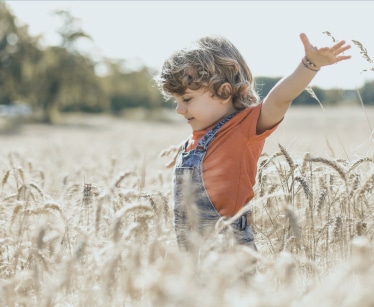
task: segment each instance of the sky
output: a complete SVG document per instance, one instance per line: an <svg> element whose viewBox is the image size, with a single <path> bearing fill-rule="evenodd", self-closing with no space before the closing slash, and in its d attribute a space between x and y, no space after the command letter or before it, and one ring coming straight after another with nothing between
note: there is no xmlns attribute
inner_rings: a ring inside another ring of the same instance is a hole
<svg viewBox="0 0 374 307"><path fill-rule="evenodd" d="M42 35L43 45L58 45L61 42L56 30L61 24L59 17L50 13L56 10L69 10L73 16L79 19L81 28L93 38L93 42L85 41L79 45L82 51L97 59L104 57L125 60L129 67L137 68L142 63L159 71L164 60L174 51L205 35L216 34L225 36L235 44L246 60L254 76L281 77L291 73L299 63L304 54L303 46L298 35L302 32L307 34L312 44L319 47L329 46L333 44L332 37L324 33L328 31L337 40L345 40L353 46L346 54L352 55L352 59L338 64L322 68L311 84L323 88L336 88L355 89L361 87L365 81L374 79L374 71L363 71L374 67L374 63L370 63L360 54L360 50L351 40L359 41L366 49L369 56L374 60L374 38L373 34L374 24L374 1L154 1L14 1L5 1L21 24L28 24L30 35Z"/></svg>

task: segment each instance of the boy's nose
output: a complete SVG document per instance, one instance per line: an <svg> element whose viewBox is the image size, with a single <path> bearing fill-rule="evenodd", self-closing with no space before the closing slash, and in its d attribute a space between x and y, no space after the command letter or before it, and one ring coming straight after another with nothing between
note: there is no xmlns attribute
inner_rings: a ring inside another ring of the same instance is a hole
<svg viewBox="0 0 374 307"><path fill-rule="evenodd" d="M178 102L176 107L176 111L178 114L182 114L186 113L186 108L183 104Z"/></svg>

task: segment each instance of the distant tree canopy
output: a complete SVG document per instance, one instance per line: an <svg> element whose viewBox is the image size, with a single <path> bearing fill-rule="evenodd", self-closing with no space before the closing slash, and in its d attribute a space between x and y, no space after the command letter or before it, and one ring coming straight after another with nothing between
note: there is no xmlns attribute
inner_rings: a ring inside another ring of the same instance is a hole
<svg viewBox="0 0 374 307"><path fill-rule="evenodd" d="M61 38L60 46L40 47L40 37L29 35L27 26L21 26L17 24L15 16L9 11L5 2L0 2L0 104L15 104L22 102L31 105L37 120L49 123L58 122L61 112L110 112L114 114L120 114L125 110L131 108L142 108L153 110L165 107L175 107L169 102L165 102L152 80L156 72L148 67L143 66L136 70L129 70L124 60L105 59L99 62L95 61L88 56L80 53L76 48L76 42L82 39L91 39L89 35L82 30L77 21L68 11L58 11L54 14L62 19L62 25L57 31ZM317 87L313 87L313 91L321 102L325 104L339 104L348 97L353 100L355 93L337 89L323 90ZM256 89L262 100L280 78L256 77ZM369 81L360 90L362 99L365 104L374 104L374 81ZM305 90L301 95L294 100L294 105L316 105L316 100ZM104 65L107 69L107 73L103 76L97 74L97 64Z"/></svg>
<svg viewBox="0 0 374 307"><path fill-rule="evenodd" d="M10 14L4 2L0 2L0 104L10 104L14 101L27 97L31 89L33 70L35 64L40 58L42 54L37 45L38 37L33 37L29 36L26 26L21 27L16 25L14 16Z"/></svg>
<svg viewBox="0 0 374 307"><path fill-rule="evenodd" d="M261 100L265 98L265 97L270 91L274 86L281 78L260 77L256 77L258 78L255 78L255 88L260 97ZM315 98L312 97L307 91L303 91L293 102L292 104L297 105L314 105L318 104L318 103ZM313 91L321 102L325 100L325 91L317 87L312 87Z"/></svg>
<svg viewBox="0 0 374 307"><path fill-rule="evenodd" d="M374 81L367 81L364 85L360 90L361 97L364 103L367 104L374 105Z"/></svg>
<svg viewBox="0 0 374 307"><path fill-rule="evenodd" d="M140 107L152 109L161 107L164 103L158 90L151 85L151 80L155 72L145 66L137 71L123 71L123 61L108 60L104 63L108 68L108 75L99 77L96 72L97 63L89 57L78 52L74 44L82 38L91 38L77 25L77 20L68 11L58 11L54 13L62 19L62 25L58 31L61 37L61 44L57 46L40 47L39 41L40 37L33 37L29 35L27 26L16 26L16 17L12 15L4 2L0 2L0 104L15 104L21 101L32 106L40 121L51 123L58 122L61 112L111 112L116 114L127 108Z"/></svg>
<svg viewBox="0 0 374 307"><path fill-rule="evenodd" d="M107 98L95 73L95 66L92 60L78 53L73 50L73 42L80 36L84 36L80 30L75 28L73 24L68 24L73 19L65 18L64 29L61 33L66 33L70 28L71 36L63 35L62 46L53 46L42 49L39 45L39 37L32 37L28 34L27 26L17 27L15 21L15 17L8 11L5 3L0 2L0 19L2 23L0 39L0 63L1 67L0 80L0 103L13 103L20 101L30 104L38 112L40 121L51 123L57 120L61 110L71 107L77 110L81 108L87 110L104 111L107 107Z"/></svg>
<svg viewBox="0 0 374 307"><path fill-rule="evenodd" d="M136 108L141 107L147 109L154 109L162 107L162 99L159 92L152 83L152 79L156 72L147 67L144 66L140 69L136 71L126 71L126 63L122 60L107 60L106 65L108 67L109 71L107 75L101 78L107 95L110 101L110 109L112 113L117 114L123 110L129 108Z"/></svg>

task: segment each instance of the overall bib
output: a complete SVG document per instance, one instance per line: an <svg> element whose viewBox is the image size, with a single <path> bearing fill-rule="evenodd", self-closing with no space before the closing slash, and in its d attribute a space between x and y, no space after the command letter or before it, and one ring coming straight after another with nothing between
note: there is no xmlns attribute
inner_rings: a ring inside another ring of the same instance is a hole
<svg viewBox="0 0 374 307"><path fill-rule="evenodd" d="M174 213L174 222L178 245L182 248L188 249L190 236L192 231L204 237L212 233L216 223L221 217L211 202L204 185L202 165L208 147L215 137L221 127L231 119L237 113L233 113L224 118L206 133L198 143L196 148L186 152L187 141L184 145L181 152L178 156L176 162L173 179ZM239 244L244 244L256 249L252 228L247 224L246 213L230 225L234 232L234 236Z"/></svg>

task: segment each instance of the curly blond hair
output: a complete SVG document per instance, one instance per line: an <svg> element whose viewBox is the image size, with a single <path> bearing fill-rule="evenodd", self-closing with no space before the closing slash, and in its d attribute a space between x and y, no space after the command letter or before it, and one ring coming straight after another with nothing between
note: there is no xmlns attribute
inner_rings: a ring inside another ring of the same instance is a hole
<svg viewBox="0 0 374 307"><path fill-rule="evenodd" d="M242 110L253 104L258 103L258 96L254 89L254 80L248 66L240 53L234 45L226 38L219 36L207 36L193 42L190 46L175 52L164 62L161 72L155 78L156 81L163 95L167 99L174 94L183 95L187 89L196 90L202 88L206 88L212 92L212 94L222 99L226 99L231 96L234 107L238 110ZM229 83L231 86L231 91L224 90L219 93L218 91L223 83Z"/></svg>

